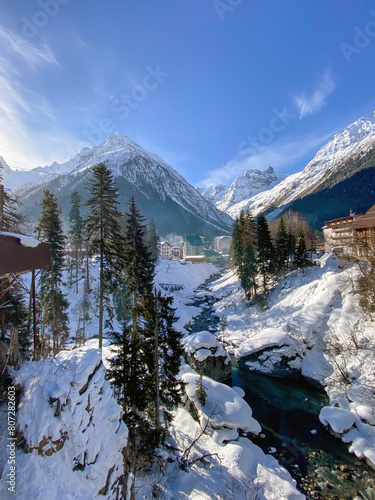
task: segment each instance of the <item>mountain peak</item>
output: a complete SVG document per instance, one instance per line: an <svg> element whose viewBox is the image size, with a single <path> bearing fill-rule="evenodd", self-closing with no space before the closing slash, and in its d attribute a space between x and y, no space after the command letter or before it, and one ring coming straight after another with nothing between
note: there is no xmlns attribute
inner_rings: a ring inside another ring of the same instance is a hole
<svg viewBox="0 0 375 500"><path fill-rule="evenodd" d="M129 146L138 147L140 147L136 144L127 136L118 131L117 132L110 134L104 142L99 146L100 148L104 147L105 149L108 145L110 147L123 148Z"/></svg>

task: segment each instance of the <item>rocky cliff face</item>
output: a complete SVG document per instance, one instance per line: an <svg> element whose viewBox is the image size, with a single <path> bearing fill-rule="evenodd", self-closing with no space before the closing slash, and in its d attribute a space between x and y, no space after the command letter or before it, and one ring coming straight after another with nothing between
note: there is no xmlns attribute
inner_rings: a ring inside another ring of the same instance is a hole
<svg viewBox="0 0 375 500"><path fill-rule="evenodd" d="M22 479L17 484L17 492L20 498L26 498L27 491L30 498L39 498L46 489L46 482L48 477L49 498L73 498L72 493L77 498L95 498L100 494L113 499L121 490L121 477L123 473L123 453L127 444L128 431L121 417L121 412L108 381L105 380L105 369L101 359L101 350L84 347L73 351L62 351L53 359L26 363L15 376L14 384L19 386L21 393L17 415L17 431L23 445L23 451L17 453L16 462L22 465ZM35 490L39 481L31 480L34 490L28 492L28 474L40 475L40 492Z"/></svg>

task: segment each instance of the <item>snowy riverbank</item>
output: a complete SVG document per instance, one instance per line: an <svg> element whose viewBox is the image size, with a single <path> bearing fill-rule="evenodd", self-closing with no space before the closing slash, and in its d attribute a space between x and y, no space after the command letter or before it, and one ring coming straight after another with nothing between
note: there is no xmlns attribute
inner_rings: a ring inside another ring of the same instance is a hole
<svg viewBox="0 0 375 500"><path fill-rule="evenodd" d="M375 373L373 369L375 358L375 327L371 321L365 319L359 307L359 295L355 291L354 283L358 275L358 269L352 265L343 266L334 255L321 258L320 267L315 266L304 271L294 271L278 284L267 298L267 307L250 306L243 300L244 296L236 278L230 270L212 285L212 291L220 300L214 305L217 316L225 316L227 321L225 339L230 345L229 350L251 370L271 374L278 369L282 360L286 360L290 367L298 371L307 379L323 385L330 399L330 405L342 410L338 412L326 410L322 414L322 423L336 429L345 443L352 443L348 449L359 458L364 459L371 465L375 466Z"/></svg>

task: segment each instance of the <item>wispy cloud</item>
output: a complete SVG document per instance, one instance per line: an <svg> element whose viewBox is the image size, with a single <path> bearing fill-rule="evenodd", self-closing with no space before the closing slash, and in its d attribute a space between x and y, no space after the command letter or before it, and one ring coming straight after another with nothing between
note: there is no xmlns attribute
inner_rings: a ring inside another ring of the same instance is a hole
<svg viewBox="0 0 375 500"><path fill-rule="evenodd" d="M228 185L238 176L250 169L257 169L264 170L270 165L277 170L282 170L304 158L310 153L314 154L319 147L332 137L332 134L322 136L313 136L296 141L275 142L272 146L265 148L257 153L244 158L243 157L235 158L222 167L209 172L209 176L196 185L204 187L209 187L213 185L222 184ZM303 169L305 165L301 165L301 170Z"/></svg>
<svg viewBox="0 0 375 500"><path fill-rule="evenodd" d="M309 97L305 92L294 96L293 99L299 111L300 119L309 114L314 114L322 109L326 105L327 97L332 93L335 88L335 84L332 78L330 70L326 70L322 79L318 84L312 94Z"/></svg>
<svg viewBox="0 0 375 500"><path fill-rule="evenodd" d="M49 102L43 95L32 88L32 76L35 70L45 66L55 67L59 65L52 51L47 45L37 46L10 30L0 26L0 153L12 167L29 168L42 164L49 164L56 159L56 150L64 153L69 143L73 144L77 141L69 134L59 128L54 115L55 111ZM32 71L30 78L25 78L26 70ZM64 155L63 160L69 159Z"/></svg>
<svg viewBox="0 0 375 500"><path fill-rule="evenodd" d="M51 50L47 45L37 46L18 34L0 25L0 39L3 52L6 51L11 52L15 55L21 56L26 63L32 68L35 69L42 64L50 64L59 65Z"/></svg>

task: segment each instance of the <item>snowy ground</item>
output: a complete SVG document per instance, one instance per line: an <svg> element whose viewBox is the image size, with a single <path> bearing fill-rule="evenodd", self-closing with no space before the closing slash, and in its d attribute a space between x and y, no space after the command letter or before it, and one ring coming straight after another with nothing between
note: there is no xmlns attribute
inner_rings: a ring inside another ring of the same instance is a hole
<svg viewBox="0 0 375 500"><path fill-rule="evenodd" d="M156 269L155 287L164 294L173 295L174 299L173 307L177 309L175 315L179 318L175 325L176 330L181 331L185 325L201 312L201 308L187 307L185 305L191 305L195 289L212 275L218 273L218 268L209 263L197 264L174 261L163 259L159 259ZM67 287L68 299L70 302L69 315L71 336L75 336L79 323L79 319L81 312L83 282L81 279L79 294L75 293L75 286ZM96 335L98 330L98 315L94 297L90 297L92 309L91 312L92 318L86 325L86 338L90 338ZM90 267L90 273L93 287L95 288L98 274L98 266L96 262L91 262ZM178 288L171 292L171 289Z"/></svg>
<svg viewBox="0 0 375 500"><path fill-rule="evenodd" d="M24 387L22 403L18 413L18 428L23 431L30 454L20 449L16 452L17 475L16 498L83 499L96 498L115 459L115 471L120 471L121 463L119 452L126 439L126 429L120 426L118 407L104 378L104 369L98 357L97 340L91 338L84 347L71 351L62 351L57 358L24 365L15 378ZM176 410L166 448L159 450L161 467L155 467L138 480L136 498L151 498L156 486L162 499L213 498L296 500L305 497L295 489L295 482L284 468L271 455L267 455L249 439L240 435L244 433L258 434L261 430L239 388L231 388L203 376L203 382L207 395L207 402L203 406L196 396L196 383L199 377L188 365L182 365L181 374L187 384L187 407ZM191 305L195 289L218 269L210 264L188 264L160 260L156 281L157 287L165 291L166 285L178 285L173 292L179 330L202 310ZM2 478L0 496L5 499L13 497L4 480L7 469L7 453L0 454ZM71 302L71 328L77 322L79 306L73 290L68 294ZM110 354L108 341L104 341L103 352L104 367ZM90 326L91 335L96 333L95 318ZM2 432L3 452L6 444L6 432ZM104 498L112 498L110 489ZM1 406L1 417L7 414Z"/></svg>
<svg viewBox="0 0 375 500"><path fill-rule="evenodd" d="M212 285L212 292L221 299L215 306L216 315L225 316L227 321L225 339L230 345L229 349L238 359L264 348L263 356L266 361L262 367L263 371L272 372L273 366L279 362L282 356L293 351L295 357L294 364L306 378L322 383L330 398L330 405L342 410L337 412L324 410L320 420L341 435L344 442L352 443L349 450L375 467L375 326L371 320L365 318L359 307L359 297L354 287L359 270L354 266L343 266L335 256L323 256L320 262L321 267L311 267L304 272L294 271L278 284L268 297L266 307L246 304L237 278L229 271ZM249 369L260 368L254 363L248 363Z"/></svg>

